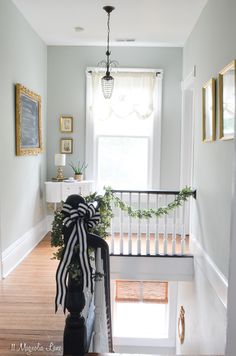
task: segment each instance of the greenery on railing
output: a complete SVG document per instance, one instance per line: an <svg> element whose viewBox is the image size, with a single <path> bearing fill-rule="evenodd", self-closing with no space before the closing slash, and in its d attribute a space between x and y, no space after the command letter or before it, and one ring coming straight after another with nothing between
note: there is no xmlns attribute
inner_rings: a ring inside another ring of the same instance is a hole
<svg viewBox="0 0 236 356"><path fill-rule="evenodd" d="M182 189L172 202L165 206L160 207L157 209L149 208L151 209L135 209L124 202L112 192L111 187L104 187L105 192L104 195L99 195L95 192L85 198L86 203L98 202L98 207L100 214L100 221L94 228L89 230L90 233L94 233L103 238L109 237L107 231L110 226L111 220L113 216L112 205L118 207L132 217L141 219L143 218L148 219L154 216L159 217L169 214L172 211L183 204L188 198L194 194L190 187L186 187ZM54 219L52 224L51 243L51 247L58 247L57 251L53 253L53 259L57 259L60 260L64 249L64 240L62 232L63 222L63 215L60 208L54 212ZM79 279L80 275L80 270L77 261L73 261L68 268L72 276L72 278ZM79 250L79 245L75 245L75 249ZM96 279L96 273L94 277Z"/></svg>
<svg viewBox="0 0 236 356"><path fill-rule="evenodd" d="M186 201L189 197L193 195L193 192L190 187L186 187L182 189L173 201L171 202L166 206L161 207L157 209L149 208L151 209L135 209L130 206L124 202L113 193L111 188L109 188L111 187L105 188L107 196L110 201L114 203L115 206L120 208L121 210L125 212L130 216L134 218L144 218L148 219L154 217L152 216L159 217L169 214L171 211L182 205L184 201Z"/></svg>
<svg viewBox="0 0 236 356"><path fill-rule="evenodd" d="M52 247L56 247L58 248L56 252L53 252L53 259L57 259L60 260L64 249L64 241L62 232L63 222L64 217L60 209L54 212L54 219L52 223L51 241L51 245Z"/></svg>
<svg viewBox="0 0 236 356"><path fill-rule="evenodd" d="M108 235L107 230L110 226L110 222L113 215L112 211L110 191L105 191L105 195L98 195L96 192L84 198L87 203L91 203L96 201L98 204L100 215L100 221L94 228L89 230L90 233L95 233L101 237L105 239ZM63 215L60 208L54 212L54 219L52 225L51 242L51 246L55 247L59 247L58 251L54 255L55 258L60 260L61 256L64 246L64 242L62 233L63 219ZM64 202L61 202L61 207L62 207Z"/></svg>

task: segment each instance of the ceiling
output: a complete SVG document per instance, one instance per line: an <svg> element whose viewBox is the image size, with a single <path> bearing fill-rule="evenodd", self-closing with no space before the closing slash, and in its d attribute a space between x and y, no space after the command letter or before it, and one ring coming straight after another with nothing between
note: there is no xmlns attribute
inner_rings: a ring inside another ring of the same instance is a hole
<svg viewBox="0 0 236 356"><path fill-rule="evenodd" d="M45 43L49 45L105 45L107 32L107 13L101 8L106 5L110 5L115 6L115 10L111 14L110 26L111 28L110 40L112 45L143 46L183 46L187 38L191 32L208 0L95 0L12 0L27 20ZM74 31L77 26L84 28L84 31Z"/></svg>

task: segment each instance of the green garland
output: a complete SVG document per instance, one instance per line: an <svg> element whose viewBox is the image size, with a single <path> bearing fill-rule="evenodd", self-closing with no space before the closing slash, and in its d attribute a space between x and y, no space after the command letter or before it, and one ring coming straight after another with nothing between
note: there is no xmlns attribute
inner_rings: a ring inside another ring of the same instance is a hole
<svg viewBox="0 0 236 356"><path fill-rule="evenodd" d="M159 217L169 214L171 211L182 205L184 201L185 201L191 196L194 194L190 187L186 187L182 189L173 201L166 206L161 207L157 209L149 208L151 209L133 209L132 207L125 203L113 193L111 188L109 186L108 188L104 188L111 201L113 201L115 206L120 208L121 210L125 212L130 216L134 218L138 218L141 219L143 218L148 219L154 217L152 216Z"/></svg>
<svg viewBox="0 0 236 356"><path fill-rule="evenodd" d="M153 216L160 217L168 214L175 209L183 204L188 198L194 194L190 187L186 187L180 191L180 192L173 201L166 206L161 207L157 209L135 209L125 203L113 193L111 187L104 187L105 192L104 195L98 195L96 192L86 197L85 198L85 202L90 203L97 201L99 205L100 221L94 228L89 230L90 233L94 233L105 239L109 236L107 231L110 226L111 220L113 216L112 209L112 203L133 218L146 219L152 218ZM51 242L51 247L57 247L57 251L53 253L53 259L60 260L64 249L64 239L62 234L63 216L61 209L55 211L52 225ZM78 262L73 260L68 268L71 274L72 278L80 280L81 272ZM97 279L101 277L95 272L93 277ZM93 259L93 251L90 251L90 258ZM79 245L75 245L75 249L79 249Z"/></svg>

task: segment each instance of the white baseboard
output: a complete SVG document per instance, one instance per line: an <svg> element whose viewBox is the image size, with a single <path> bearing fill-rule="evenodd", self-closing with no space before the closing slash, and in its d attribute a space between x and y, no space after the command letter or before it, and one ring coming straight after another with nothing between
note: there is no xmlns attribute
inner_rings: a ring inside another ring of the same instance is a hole
<svg viewBox="0 0 236 356"><path fill-rule="evenodd" d="M198 241L192 235L190 239L190 244L191 251L194 256L194 262L197 263L210 283L214 289L218 297L223 304L226 309L227 307L227 301L228 285L228 281L227 279L218 268L206 252Z"/></svg>
<svg viewBox="0 0 236 356"><path fill-rule="evenodd" d="M3 251L2 256L2 267L3 271L2 275L4 279L26 256L27 256L42 239L48 231L47 228L47 217L33 227L22 236L9 246L7 249Z"/></svg>

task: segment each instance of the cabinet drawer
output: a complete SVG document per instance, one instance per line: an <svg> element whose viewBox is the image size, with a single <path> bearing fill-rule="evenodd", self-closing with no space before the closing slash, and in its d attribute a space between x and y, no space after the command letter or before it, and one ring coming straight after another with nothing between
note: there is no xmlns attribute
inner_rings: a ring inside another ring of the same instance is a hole
<svg viewBox="0 0 236 356"><path fill-rule="evenodd" d="M66 201L67 197L73 194L78 194L84 196L86 196L92 193L94 188L94 182L92 181L82 181L80 182L74 182L70 183L64 182L45 182L46 188L46 200L47 202L51 202L58 203L62 201Z"/></svg>
<svg viewBox="0 0 236 356"><path fill-rule="evenodd" d="M73 183L64 183L62 187L62 199L64 202L67 198L69 196L73 194L81 194L81 188L79 184Z"/></svg>

